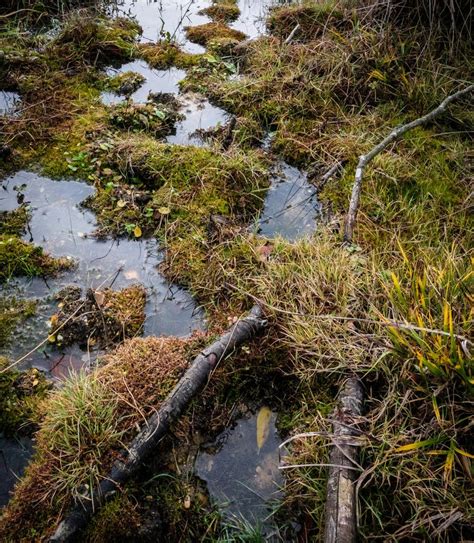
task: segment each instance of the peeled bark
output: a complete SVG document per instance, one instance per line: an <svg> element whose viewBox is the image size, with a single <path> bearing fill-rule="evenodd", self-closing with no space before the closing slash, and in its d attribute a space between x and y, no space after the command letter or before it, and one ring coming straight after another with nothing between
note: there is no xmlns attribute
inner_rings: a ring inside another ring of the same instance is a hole
<svg viewBox="0 0 474 543"><path fill-rule="evenodd" d="M143 429L139 433L128 448L122 452L122 458L115 462L110 472L91 495L83 497L66 515L49 541L56 543L70 541L77 532L86 526L91 516L101 507L108 497L115 493L123 484L135 474L143 461L157 446L169 429L172 423L176 421L191 401L207 382L212 372L220 362L236 348L256 335L265 328L266 322L262 317L262 309L258 306L254 306L247 317L240 320L226 333L199 354L157 412L149 418Z"/></svg>
<svg viewBox="0 0 474 543"><path fill-rule="evenodd" d="M333 430L333 445L330 456L330 467L326 498L326 513L324 543L355 543L357 534L357 522L356 513L357 507L355 487L355 481L358 468L358 447L354 438L359 434L356 427L358 418L362 414L363 396L362 384L358 378L348 378L340 395L340 404L334 413Z"/></svg>

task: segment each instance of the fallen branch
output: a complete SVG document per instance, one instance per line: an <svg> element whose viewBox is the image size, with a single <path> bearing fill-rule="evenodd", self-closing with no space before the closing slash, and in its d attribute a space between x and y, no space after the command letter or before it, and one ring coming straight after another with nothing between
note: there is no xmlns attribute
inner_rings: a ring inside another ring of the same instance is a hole
<svg viewBox="0 0 474 543"><path fill-rule="evenodd" d="M473 91L474 85L471 85L449 96L436 108L427 114L411 122L394 129L388 136L371 150L368 154L360 156L355 176L349 208L345 222L344 235L344 241L351 244L353 237L353 232L359 206L361 187L364 171L369 162L370 162L393 142L407 132L419 126L426 124L444 112L451 102Z"/></svg>
<svg viewBox="0 0 474 543"><path fill-rule="evenodd" d="M339 405L334 412L333 431L333 446L330 456L330 466L326 497L326 513L324 543L355 543L357 534L356 511L355 473L360 469L358 462L358 445L353 441L348 443L348 438L354 438L360 434L357 427L358 417L362 415L363 393L361 381L356 377L347 379L339 398Z"/></svg>
<svg viewBox="0 0 474 543"><path fill-rule="evenodd" d="M247 317L240 320L226 333L196 357L189 368L156 413L150 417L144 427L135 438L127 450L122 452L122 458L115 462L110 472L93 492L82 498L66 515L51 538L49 542L61 543L70 541L77 532L85 527L90 518L116 490L135 474L145 458L153 451L175 421L179 418L191 400L202 388L207 382L212 372L221 361L241 344L247 341L264 329L266 322L262 317L262 311L260 306L254 306Z"/></svg>

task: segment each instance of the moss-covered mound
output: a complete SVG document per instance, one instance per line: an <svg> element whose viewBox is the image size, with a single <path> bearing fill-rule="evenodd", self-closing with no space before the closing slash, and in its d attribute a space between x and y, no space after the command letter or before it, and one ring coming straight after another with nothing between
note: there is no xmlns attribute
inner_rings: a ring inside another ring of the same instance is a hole
<svg viewBox="0 0 474 543"><path fill-rule="evenodd" d="M209 17L215 22L226 23L234 21L239 17L240 11L238 5L230 0L226 0L222 1L216 1L210 6L200 11L200 14L205 15Z"/></svg>
<svg viewBox="0 0 474 543"><path fill-rule="evenodd" d="M31 369L25 372L21 372L14 369L6 369L8 366L8 360L0 358L0 432L8 436L16 434L30 434L35 424L39 421L40 403L45 397L47 392L51 387L47 382L43 374L36 369Z"/></svg>
<svg viewBox="0 0 474 543"><path fill-rule="evenodd" d="M4 235L0 235L0 283L6 281L15 276L40 276L53 275L62 270L70 268L74 264L71 260L64 258L57 259L50 256L41 248L25 242L14 236Z"/></svg>
<svg viewBox="0 0 474 543"><path fill-rule="evenodd" d="M78 343L82 345L99 345L103 348L111 346L128 338L134 337L141 331L145 318L144 310L146 299L145 289L139 285L133 285L119 291L108 289L94 291L89 289L84 299L81 295L81 289L77 287L69 287L61 291L58 295L60 303L60 311L51 318L52 329L51 327L50 341L59 344L67 345L73 343Z"/></svg>
<svg viewBox="0 0 474 543"><path fill-rule="evenodd" d="M198 54L194 55L183 51L176 43L165 41L155 43L142 43L138 44L138 52L139 56L148 62L153 67L159 69L165 69L173 66L184 69L194 65L198 64L202 56Z"/></svg>
<svg viewBox="0 0 474 543"><path fill-rule="evenodd" d="M198 26L186 28L186 34L189 40L193 42L204 46L214 39L221 38L232 38L241 41L245 39L245 34L222 23L216 22L211 22Z"/></svg>

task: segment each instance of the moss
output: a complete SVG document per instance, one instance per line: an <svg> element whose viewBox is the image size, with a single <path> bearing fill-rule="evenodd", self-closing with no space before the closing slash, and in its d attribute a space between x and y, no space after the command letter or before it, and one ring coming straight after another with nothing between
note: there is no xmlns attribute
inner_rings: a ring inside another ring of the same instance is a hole
<svg viewBox="0 0 474 543"><path fill-rule="evenodd" d="M142 328L145 318L144 310L146 299L145 289L139 285L133 285L118 291L108 289L87 292L85 299L81 299L81 289L74 287L66 288L57 295L62 305L59 313L52 316L51 321L52 326L50 336L50 342L67 345L73 343L84 345L98 344L104 348L139 334Z"/></svg>
<svg viewBox="0 0 474 543"><path fill-rule="evenodd" d="M36 306L36 302L34 301L0 297L0 348L5 347L9 342L11 335L18 325L25 320L35 314Z"/></svg>
<svg viewBox="0 0 474 543"><path fill-rule="evenodd" d="M45 253L42 248L25 242L14 236L0 235L0 282L4 282L15 276L24 276L53 275L62 270L70 268L74 263L67 259L60 259L54 258Z"/></svg>
<svg viewBox="0 0 474 543"><path fill-rule="evenodd" d="M86 533L81 537L83 541L89 543L113 543L117 541L133 541L133 538L140 529L141 519L135 504L125 491L106 503L94 517L87 529Z"/></svg>
<svg viewBox="0 0 474 543"><path fill-rule="evenodd" d="M232 38L238 41L243 41L246 37L244 33L229 27L224 24L215 22L211 22L198 26L190 27L186 27L186 34L189 40L195 43L205 46L213 39L224 38Z"/></svg>
<svg viewBox="0 0 474 543"><path fill-rule="evenodd" d="M261 194L268 185L266 167L260 154L254 151L245 153L234 150L225 154L216 153L209 149L158 143L153 139L140 136L116 141L102 163L112 170L122 172L129 182L153 191L152 199L137 199L132 206L123 205L123 199L116 199L118 195L117 189L100 188L87 204L97 212L99 222L106 230L125 234L128 221L137 221L144 232L156 229L169 239L173 235L187 235L198 240L206 238L207 223L210 215L219 214L233 216L240 221L249 221L261 206L262 200Z"/></svg>
<svg viewBox="0 0 474 543"><path fill-rule="evenodd" d="M33 424L38 423L39 404L45 397L50 385L46 380L43 374L34 368L24 372L22 372L12 369L5 371L5 369L8 365L8 361L0 358L0 431L10 436L20 432L25 434L31 432Z"/></svg>
<svg viewBox="0 0 474 543"><path fill-rule="evenodd" d="M134 131L145 131L150 133L157 137L163 137L171 133L175 123L180 117L174 104L159 104L153 103L141 104L137 104L127 101L110 108L109 118L112 125L122 129L128 129L129 132Z"/></svg>
<svg viewBox="0 0 474 543"><path fill-rule="evenodd" d="M70 14L66 20L60 33L51 45L55 57L59 59L68 59L69 64L71 61L102 62L109 62L115 60L126 60L131 58L135 50L135 41L141 30L138 24L131 19L118 17L113 19L100 18L94 13L78 11Z"/></svg>
<svg viewBox="0 0 474 543"><path fill-rule="evenodd" d="M233 54L236 47L240 42L239 40L232 37L222 37L218 38L214 38L208 42L208 49L210 53L223 57L231 57Z"/></svg>
<svg viewBox="0 0 474 543"><path fill-rule="evenodd" d="M326 1L321 3L311 2L300 3L272 9L267 21L267 27L272 34L285 40L297 25L299 26L295 39L299 41L309 41L313 40L328 29L335 28L340 30L350 28L353 24L350 17L345 16L343 11L339 8L335 2L330 1Z"/></svg>
<svg viewBox="0 0 474 543"><path fill-rule="evenodd" d="M20 236L26 231L26 227L30 217L30 213L26 205L22 205L13 211L0 211L0 235L13 235Z"/></svg>
<svg viewBox="0 0 474 543"><path fill-rule="evenodd" d="M240 10L237 4L229 0L220 1L216 1L210 6L200 11L200 14L207 16L215 22L224 23L228 23L234 21L239 18Z"/></svg>
<svg viewBox="0 0 474 543"><path fill-rule="evenodd" d="M163 41L155 44L138 44L138 53L140 57L147 61L148 64L154 68L161 69L166 69L174 66L178 68L186 69L199 63L202 56L203 55L186 53L176 44L172 42Z"/></svg>
<svg viewBox="0 0 474 543"><path fill-rule="evenodd" d="M135 72L130 71L128 72L121 73L107 79L105 83L105 89L117 93L115 94L129 95L133 94L144 82L145 80L144 76L140 74Z"/></svg>

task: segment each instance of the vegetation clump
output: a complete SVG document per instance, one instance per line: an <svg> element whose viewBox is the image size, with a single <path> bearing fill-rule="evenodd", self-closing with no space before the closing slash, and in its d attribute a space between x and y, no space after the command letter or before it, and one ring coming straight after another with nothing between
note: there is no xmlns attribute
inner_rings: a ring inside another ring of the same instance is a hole
<svg viewBox="0 0 474 543"><path fill-rule="evenodd" d="M32 530L37 534L47 534L54 524L53 520L81 491L83 484L92 489L102 477L106 475L121 446L132 438L141 423L156 410L170 391L185 368L188 360L200 347L201 338L198 336L190 339L162 338L150 338L129 340L102 360L98 368L89 375L82 373L73 375L67 379L62 387L51 394L44 405L45 416L36 435L37 445L36 454L24 477L18 484L13 498L4 511L0 531L1 540L29 538Z"/></svg>
<svg viewBox="0 0 474 543"><path fill-rule="evenodd" d="M154 68L161 69L166 69L174 66L182 69L186 69L199 63L202 55L188 53L182 50L176 43L168 41L161 41L156 43L138 44L138 54Z"/></svg>
<svg viewBox="0 0 474 543"><path fill-rule="evenodd" d="M232 217L241 223L251 220L261 205L262 196L268 185L268 174L265 162L258 152L240 152L234 149L226 153L216 153L210 149L164 144L143 135L139 137L131 136L125 139L115 139L113 148L102 161L102 166L123 174L128 184L120 188L98 187L96 194L86 204L96 211L103 232L127 233L126 224L138 224L142 232L156 231L168 243L183 241L199 248L198 254L208 249L207 232L209 217L216 214ZM143 189L148 190L148 197L134 198ZM119 191L127 195L122 198L117 198ZM133 206L122 204L133 200ZM194 236L189 236L191 230Z"/></svg>
<svg viewBox="0 0 474 543"><path fill-rule="evenodd" d="M210 23L206 23L202 25L186 28L186 34L189 40L195 43L205 46L214 39L225 38L232 38L236 40L241 41L245 39L245 34L222 23L216 22L212 22Z"/></svg>
<svg viewBox="0 0 474 543"><path fill-rule="evenodd" d="M15 236L2 234L0 237L0 283L3 283L16 276L41 276L54 275L63 270L71 268L75 263L67 258L54 258L49 255L41 248L23 241Z"/></svg>
<svg viewBox="0 0 474 543"><path fill-rule="evenodd" d="M21 204L17 209L10 211L0 211L0 235L14 235L19 236L25 233L30 214L27 206Z"/></svg>
<svg viewBox="0 0 474 543"><path fill-rule="evenodd" d="M128 72L121 73L107 79L105 85L106 90L114 92L115 94L129 96L141 87L145 80L144 76L135 72L130 71Z"/></svg>
<svg viewBox="0 0 474 543"><path fill-rule="evenodd" d="M274 35L284 40L289 36L295 27L298 27L295 39L298 41L312 41L323 33L329 27L337 30L346 29L353 24L350 16L345 15L343 10L339 7L337 3L329 1L323 2L307 2L291 4L283 7L279 6L270 10L270 14L267 20L267 26L269 31Z"/></svg>
<svg viewBox="0 0 474 543"><path fill-rule="evenodd" d="M172 130L175 123L180 117L175 107L171 107L165 104L158 104L151 102L144 104L136 104L132 101L126 101L110 108L109 116L111 124L119 128L126 129L130 131L145 131L150 133L157 137L163 137L169 134Z"/></svg>
<svg viewBox="0 0 474 543"><path fill-rule="evenodd" d="M137 284L118 291L107 289L97 291L89 290L83 300L81 296L81 289L77 287L68 287L57 295L60 302L60 311L51 318L50 342L67 345L73 343L78 343L82 345L93 345L98 344L102 347L109 347L116 343L137 335L142 328L145 318L144 310L146 299L145 289Z"/></svg>
<svg viewBox="0 0 474 543"><path fill-rule="evenodd" d="M47 392L51 387L41 372L34 368L23 372L18 371L15 369L6 369L8 366L8 360L0 358L0 432L8 436L20 434L30 434L39 420L40 404L45 397Z"/></svg>
<svg viewBox="0 0 474 543"><path fill-rule="evenodd" d="M238 5L234 2L230 0L218 0L214 1L212 5L200 11L200 14L205 15L209 17L215 22L224 23L228 23L234 21L239 17L240 11Z"/></svg>
<svg viewBox="0 0 474 543"><path fill-rule="evenodd" d="M10 342L11 335L19 324L35 314L36 309L36 305L35 301L18 299L13 297L0 297L0 348L7 346Z"/></svg>

